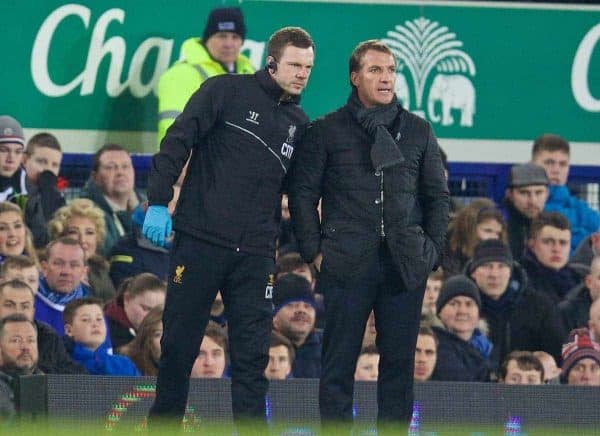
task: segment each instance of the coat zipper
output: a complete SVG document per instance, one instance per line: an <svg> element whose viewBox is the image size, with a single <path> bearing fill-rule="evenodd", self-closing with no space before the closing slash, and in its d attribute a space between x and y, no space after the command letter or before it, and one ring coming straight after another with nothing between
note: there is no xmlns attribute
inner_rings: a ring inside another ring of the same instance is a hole
<svg viewBox="0 0 600 436"><path fill-rule="evenodd" d="M380 184L380 213L381 217L380 226L380 237L385 240L386 233L385 235L384 216L384 174L383 170L379 170L381 171Z"/></svg>

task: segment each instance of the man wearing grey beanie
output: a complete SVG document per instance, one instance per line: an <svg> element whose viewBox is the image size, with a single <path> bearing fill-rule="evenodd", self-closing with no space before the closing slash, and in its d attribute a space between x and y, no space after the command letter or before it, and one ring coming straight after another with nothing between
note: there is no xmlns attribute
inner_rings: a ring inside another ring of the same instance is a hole
<svg viewBox="0 0 600 436"><path fill-rule="evenodd" d="M0 118L0 201L12 200L20 195L27 195L26 180L26 174L20 165L25 147L25 139L22 127L18 121L12 117L7 115L2 115Z"/></svg>

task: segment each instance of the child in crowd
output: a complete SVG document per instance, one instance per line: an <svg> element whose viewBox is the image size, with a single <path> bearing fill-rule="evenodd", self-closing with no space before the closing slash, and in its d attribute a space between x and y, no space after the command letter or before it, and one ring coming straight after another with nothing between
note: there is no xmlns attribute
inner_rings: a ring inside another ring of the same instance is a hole
<svg viewBox="0 0 600 436"><path fill-rule="evenodd" d="M65 346L73 359L85 367L91 375L105 375L138 376L140 372L128 357L110 354L107 342L107 330L102 308L102 300L90 297L73 300L66 305L63 314L65 337Z"/></svg>
<svg viewBox="0 0 600 436"><path fill-rule="evenodd" d="M422 309L422 314L436 314L436 304L443 282L444 278L444 274L443 270L440 266L437 270L430 273L427 279L426 287L424 297Z"/></svg>

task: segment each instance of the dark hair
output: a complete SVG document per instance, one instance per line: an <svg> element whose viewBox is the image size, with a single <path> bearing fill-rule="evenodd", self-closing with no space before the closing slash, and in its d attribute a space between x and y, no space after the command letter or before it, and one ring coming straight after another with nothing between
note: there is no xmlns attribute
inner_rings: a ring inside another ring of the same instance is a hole
<svg viewBox="0 0 600 436"><path fill-rule="evenodd" d="M129 357L144 376L156 376L158 372L158 363L152 354L152 342L154 333L158 325L162 323L163 307L157 306L150 310L144 318L133 340L123 347L119 348L118 352Z"/></svg>
<svg viewBox="0 0 600 436"><path fill-rule="evenodd" d="M375 354L379 355L380 354L375 344L370 344L363 347L360 352L359 357L362 355L367 354Z"/></svg>
<svg viewBox="0 0 600 436"><path fill-rule="evenodd" d="M0 269L0 276L5 276L9 269L22 269L32 267L38 267L35 261L29 257L24 255L19 255L15 256L7 256L3 263L1 264Z"/></svg>
<svg viewBox="0 0 600 436"><path fill-rule="evenodd" d="M25 282L21 280L17 279L13 279L8 281L0 283L0 295L2 295L6 287L10 287L19 290L28 290L32 297L34 297L34 292L30 286Z"/></svg>
<svg viewBox="0 0 600 436"><path fill-rule="evenodd" d="M276 264L276 276L280 275L278 274L292 273L296 270L306 267L310 269L312 278L314 278L314 274L312 269L309 264L305 262L301 255L297 252L290 252L278 257Z"/></svg>
<svg viewBox="0 0 600 436"><path fill-rule="evenodd" d="M103 302L101 299L94 297L86 297L77 299L71 301L65 305L63 313L63 324L72 324L77 310L81 307L85 305L96 305L103 309Z"/></svg>
<svg viewBox="0 0 600 436"><path fill-rule="evenodd" d="M33 154L38 147L42 147L52 149L57 151L62 152L60 144L55 136L51 134L46 132L42 132L35 135L31 137L26 146L25 152L29 157Z"/></svg>
<svg viewBox="0 0 600 436"><path fill-rule="evenodd" d="M292 343L288 338L281 334L275 331L271 331L269 347L270 348L281 346L285 346L287 348L290 365L292 364L295 358L295 351L294 347Z"/></svg>
<svg viewBox="0 0 600 436"><path fill-rule="evenodd" d="M543 227L548 226L554 227L563 230L571 230L569 220L565 216L558 212L541 212L537 217L533 219L531 225L530 229L529 238L532 239L536 237L541 231Z"/></svg>
<svg viewBox="0 0 600 436"><path fill-rule="evenodd" d="M166 283L154 274L145 272L132 277L129 277L124 280L119 287L116 298L117 304L122 306L125 293L134 296L140 295L148 291L153 291L157 290L166 292Z"/></svg>
<svg viewBox="0 0 600 436"><path fill-rule="evenodd" d="M367 51L372 50L388 54L394 58L394 62L396 60L394 55L391 49L384 43L381 40L374 39L360 42L354 49L350 57L349 62L349 75L354 72L358 72L362 66L362 61L364 56ZM355 87L354 86L351 82L351 86Z"/></svg>
<svg viewBox="0 0 600 436"><path fill-rule="evenodd" d="M227 335L224 329L219 325L214 322L210 321L207 326L203 336L208 337L211 339L225 351L223 352L227 352L228 348L228 342Z"/></svg>
<svg viewBox="0 0 600 436"><path fill-rule="evenodd" d="M271 35L268 42L267 55L273 57L276 61L280 59L285 48L289 45L300 48L313 48L313 52L315 48L314 42L308 32L299 27L283 27L275 32Z"/></svg>
<svg viewBox="0 0 600 436"><path fill-rule="evenodd" d="M544 134L535 139L532 150L532 157L543 151L553 152L558 151L565 152L568 156L570 153L570 146L568 142L560 136L553 134Z"/></svg>
<svg viewBox="0 0 600 436"><path fill-rule="evenodd" d="M431 327L427 325L420 325L418 333L418 335L431 336L434 340L436 347L440 344L437 337L435 333Z"/></svg>
<svg viewBox="0 0 600 436"><path fill-rule="evenodd" d="M1 319L0 320L0 337L2 337L4 333L5 325L12 323L29 323L33 327L37 337L37 328L34 322L28 319L24 314L20 313L15 313L7 316Z"/></svg>
<svg viewBox="0 0 600 436"><path fill-rule="evenodd" d="M97 172L100 166L100 160L103 153L110 151L121 151L125 152L129 154L128 150L126 150L123 146L116 144L109 143L103 146L94 154L92 162L92 171Z"/></svg>
<svg viewBox="0 0 600 436"><path fill-rule="evenodd" d="M502 363L500 370L500 379L505 380L507 373L508 364L513 360L515 361L519 369L526 371L530 370L534 370L541 373L541 380L544 381L544 367L540 360L530 351L520 351L513 351L507 355Z"/></svg>

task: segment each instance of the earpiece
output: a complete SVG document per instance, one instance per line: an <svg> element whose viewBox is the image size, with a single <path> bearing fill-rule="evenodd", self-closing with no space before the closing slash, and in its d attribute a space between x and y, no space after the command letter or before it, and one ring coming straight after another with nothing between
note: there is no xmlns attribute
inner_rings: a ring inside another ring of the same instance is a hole
<svg viewBox="0 0 600 436"><path fill-rule="evenodd" d="M275 73L277 70L277 61L273 57L272 60L267 63L267 68L271 73Z"/></svg>

